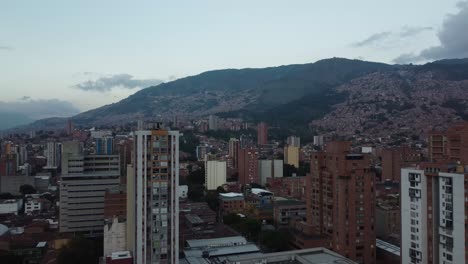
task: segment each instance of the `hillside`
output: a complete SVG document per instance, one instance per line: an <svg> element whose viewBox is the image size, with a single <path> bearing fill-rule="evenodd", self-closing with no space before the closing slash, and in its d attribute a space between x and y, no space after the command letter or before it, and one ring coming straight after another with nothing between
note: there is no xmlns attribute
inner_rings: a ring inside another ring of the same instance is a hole
<svg viewBox="0 0 468 264"><path fill-rule="evenodd" d="M437 61L423 65L393 65L355 60L332 58L309 64L291 65L258 69L230 69L211 71L173 81L144 89L121 101L76 115L72 119L76 125L95 126L127 123L141 118L147 120L171 120L173 116L196 118L204 117L211 113L224 117L240 117L253 122L266 121L275 126L280 126L292 129L305 128L310 125L316 130L335 132L339 135L351 135L357 132L364 134L383 134L396 132L403 128L409 127L418 133L431 128L468 118L467 106L468 90L468 64L466 59ZM54 118L35 122L29 126L37 129L50 128L63 128L65 119Z"/></svg>

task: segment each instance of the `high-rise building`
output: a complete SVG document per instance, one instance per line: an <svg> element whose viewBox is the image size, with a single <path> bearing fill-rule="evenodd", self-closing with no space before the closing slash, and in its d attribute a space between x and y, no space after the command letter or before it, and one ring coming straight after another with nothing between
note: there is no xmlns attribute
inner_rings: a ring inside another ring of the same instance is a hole
<svg viewBox="0 0 468 264"><path fill-rule="evenodd" d="M299 147L291 146L285 146L284 149L284 164L288 164L293 166L297 168L299 168L300 149Z"/></svg>
<svg viewBox="0 0 468 264"><path fill-rule="evenodd" d="M257 125L257 144L260 145L264 145L268 143L268 126L266 123L262 122Z"/></svg>
<svg viewBox="0 0 468 264"><path fill-rule="evenodd" d="M179 178L179 132L166 130L159 124L154 124L150 130L134 131L135 152L133 171L128 170L129 177L127 181L128 199L129 204L127 209L128 215L129 235L127 239L132 247L135 264L169 263L177 264L179 257L179 204L178 192Z"/></svg>
<svg viewBox="0 0 468 264"><path fill-rule="evenodd" d="M258 164L260 183L261 185L265 185L267 182L268 178L282 178L283 176L283 161L281 160L258 160L259 166Z"/></svg>
<svg viewBox="0 0 468 264"><path fill-rule="evenodd" d="M67 135L71 135L73 131L74 127L71 119L69 118L67 121L66 127L65 128Z"/></svg>
<svg viewBox="0 0 468 264"><path fill-rule="evenodd" d="M120 168L118 155L85 155L83 152L82 143L75 141L62 142L62 174L60 180L60 220L59 222L60 232L86 233L92 235L102 235L104 222L104 199L106 190L116 187L120 184Z"/></svg>
<svg viewBox="0 0 468 264"><path fill-rule="evenodd" d="M351 142L331 142L326 145L325 151L314 153L311 162L311 172L308 177L306 190L308 210L307 221L316 234L328 237L329 247L340 254L360 263L376 263L375 210L375 174L371 169L371 162L368 154L351 154Z"/></svg>
<svg viewBox="0 0 468 264"><path fill-rule="evenodd" d="M443 263L468 263L468 248L466 242L468 240L466 212L468 197L466 183L468 179L468 170L462 166L429 164L414 168L405 168L401 170L401 235L401 257L402 263L426 263L430 264Z"/></svg>
<svg viewBox="0 0 468 264"><path fill-rule="evenodd" d="M209 130L217 130L218 128L218 117L214 115L210 115L209 118L208 122Z"/></svg>
<svg viewBox="0 0 468 264"><path fill-rule="evenodd" d="M254 183L260 184L260 180L258 174L258 162L259 154L258 149L252 147L248 148L239 150L238 161L238 181L243 185Z"/></svg>
<svg viewBox="0 0 468 264"><path fill-rule="evenodd" d="M109 136L104 136L106 137L98 137L94 139L95 145L95 154L98 155L112 155L113 153L114 141L113 137Z"/></svg>
<svg viewBox="0 0 468 264"><path fill-rule="evenodd" d="M229 142L228 153L229 158L231 158L232 162L232 168L237 168L238 166L238 154L240 147L240 142L238 139L232 138L231 138Z"/></svg>
<svg viewBox="0 0 468 264"><path fill-rule="evenodd" d="M420 163L416 166L402 169L400 186L401 208L401 263L426 263L430 264L443 263L468 263L468 222L467 218L468 194L468 122L454 126L442 133L432 133L429 137L429 156L432 162Z"/></svg>
<svg viewBox="0 0 468 264"><path fill-rule="evenodd" d="M313 138L313 142L314 146L318 146L320 147L324 145L324 137L322 136L314 136Z"/></svg>
<svg viewBox="0 0 468 264"><path fill-rule="evenodd" d="M206 161L205 162L205 181L206 189L209 190L215 190L220 186L221 186L226 183L227 172L226 161L208 160Z"/></svg>
<svg viewBox="0 0 468 264"><path fill-rule="evenodd" d="M294 136L289 136L287 139L287 145L290 146L296 147L300 148L300 137Z"/></svg>
<svg viewBox="0 0 468 264"><path fill-rule="evenodd" d="M47 142L46 147L45 145L44 156L46 157L47 163L45 168L51 169L55 169L60 166L61 162L61 144L56 142L50 141L52 142Z"/></svg>

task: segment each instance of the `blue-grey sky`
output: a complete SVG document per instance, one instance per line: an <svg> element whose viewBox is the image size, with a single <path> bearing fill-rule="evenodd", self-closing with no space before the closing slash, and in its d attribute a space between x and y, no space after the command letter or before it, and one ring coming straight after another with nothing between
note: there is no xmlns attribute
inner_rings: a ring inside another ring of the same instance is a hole
<svg viewBox="0 0 468 264"><path fill-rule="evenodd" d="M456 57L468 55L465 43L451 45L453 38L465 34L467 19L463 19L463 14L468 14L468 6L455 0L402 0L386 1L364 0L347 1L330 0L326 1L310 0L284 1L266 0L206 1L202 0L168 1L151 0L145 1L90 0L70 1L30 1L0 1L0 88L2 92L0 104L14 106L16 102L46 103L53 99L71 103L76 111L83 111L120 100L144 87L209 70L224 68L262 67L298 63L306 63L330 57L356 58L391 63L423 62L441 57ZM462 31L458 34L450 29Z"/></svg>

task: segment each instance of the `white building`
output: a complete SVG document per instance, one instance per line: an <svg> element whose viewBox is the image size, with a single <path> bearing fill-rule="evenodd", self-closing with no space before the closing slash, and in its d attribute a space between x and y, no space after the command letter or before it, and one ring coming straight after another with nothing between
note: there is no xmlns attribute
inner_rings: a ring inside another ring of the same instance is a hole
<svg viewBox="0 0 468 264"><path fill-rule="evenodd" d="M45 168L50 169L54 169L58 167L60 165L61 161L61 144L56 142L47 142L46 147L45 145L44 156L46 157L47 163L45 167Z"/></svg>
<svg viewBox="0 0 468 264"><path fill-rule="evenodd" d="M114 217L111 222L104 224L104 235L103 242L104 246L103 255L108 256L115 252L125 251L127 243L126 228L126 223L124 220L120 220L116 217Z"/></svg>
<svg viewBox="0 0 468 264"><path fill-rule="evenodd" d="M32 214L33 212L37 212L42 210L42 203L40 199L29 199L25 204L25 214Z"/></svg>
<svg viewBox="0 0 468 264"><path fill-rule="evenodd" d="M258 173L261 185L265 185L267 183L267 179L270 178L279 178L283 177L283 160L258 160L258 167L259 173Z"/></svg>
<svg viewBox="0 0 468 264"><path fill-rule="evenodd" d="M179 184L178 193L179 198L184 199L186 199L188 196L188 185L180 185Z"/></svg>
<svg viewBox="0 0 468 264"><path fill-rule="evenodd" d="M450 173L440 172L440 168L428 168L422 169L405 168L401 170L401 235L402 247L401 259L403 264L424 263L432 263L461 264L465 263L466 230L465 226L467 222L465 210L468 200L465 190L465 184L468 180L468 174L464 174L464 168L459 168Z"/></svg>
<svg viewBox="0 0 468 264"><path fill-rule="evenodd" d="M215 190L218 188L217 187L221 186L226 183L227 168L226 161L209 160L205 162L205 181L206 189L209 190Z"/></svg>
<svg viewBox="0 0 468 264"><path fill-rule="evenodd" d="M7 200L0 200L0 215L5 214L13 214L18 215L18 213L22 208L23 204L22 199L16 199L18 200L13 199L9 199Z"/></svg>
<svg viewBox="0 0 468 264"><path fill-rule="evenodd" d="M178 264L179 258L179 199L178 195L179 177L179 132L162 129L160 124L154 124L152 130L142 130L134 132L135 152L133 171L126 183L134 188L128 192L128 217L132 218L129 222L133 222L128 231L133 234L129 243L133 248L134 264L144 264L161 263Z"/></svg>
<svg viewBox="0 0 468 264"><path fill-rule="evenodd" d="M288 146L292 146L300 148L300 137L294 136L289 136L287 139L287 144Z"/></svg>

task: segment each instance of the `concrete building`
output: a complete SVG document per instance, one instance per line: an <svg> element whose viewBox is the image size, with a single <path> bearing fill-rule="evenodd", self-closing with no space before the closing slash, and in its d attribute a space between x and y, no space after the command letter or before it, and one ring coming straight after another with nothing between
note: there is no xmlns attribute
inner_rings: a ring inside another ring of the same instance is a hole
<svg viewBox="0 0 468 264"><path fill-rule="evenodd" d="M376 239L375 234L375 195L374 191L375 181L375 174L371 169L371 163L369 155L363 154L351 154L351 142L331 142L326 145L325 151L314 153L311 162L311 173L308 177L306 190L308 207L307 221L316 234L329 237L329 247L335 251L359 263L370 264L375 263L376 259L375 248Z"/></svg>
<svg viewBox="0 0 468 264"><path fill-rule="evenodd" d="M118 155L84 155L82 150L81 143L76 141L69 141L62 144L62 174L60 178L60 232L86 233L89 235L102 235L104 222L104 199L106 190L120 185L120 168Z"/></svg>
<svg viewBox="0 0 468 264"><path fill-rule="evenodd" d="M104 228L104 234L103 243L104 247L103 252L103 256L109 256L114 252L125 251L127 245L126 226L126 222L122 218L115 217L106 221Z"/></svg>
<svg viewBox="0 0 468 264"><path fill-rule="evenodd" d="M259 171L258 173L260 180L259 184L263 185L264 186L267 182L269 178L282 178L283 176L283 161L281 160L258 160L258 167Z"/></svg>
<svg viewBox="0 0 468 264"><path fill-rule="evenodd" d="M98 137L94 139L95 145L95 154L98 155L110 155L114 154L114 138L110 136L107 136L103 137Z"/></svg>
<svg viewBox="0 0 468 264"><path fill-rule="evenodd" d="M47 165L44 167L47 169L55 169L59 167L61 163L61 145L60 143L51 141L52 142L47 142L46 147L45 145L44 156L45 156L47 161Z"/></svg>
<svg viewBox="0 0 468 264"><path fill-rule="evenodd" d="M220 186L221 186L226 183L226 179L227 175L226 170L227 170L226 161L208 160L205 163L205 186L207 190L215 190Z"/></svg>
<svg viewBox="0 0 468 264"><path fill-rule="evenodd" d="M300 148L299 147L291 146L285 146L284 149L284 164L288 164L293 166L297 168L299 168Z"/></svg>
<svg viewBox="0 0 468 264"><path fill-rule="evenodd" d="M320 147L324 145L324 137L322 136L314 136L313 139L313 145L316 146Z"/></svg>
<svg viewBox="0 0 468 264"><path fill-rule="evenodd" d="M300 148L300 137L294 136L289 136L287 139L287 145L290 146L296 147Z"/></svg>
<svg viewBox="0 0 468 264"><path fill-rule="evenodd" d="M277 199L280 197L275 197L275 201L273 203L273 207L274 221L277 226L289 226L291 219L297 219L306 220L306 215L307 207L305 201L294 200L290 199Z"/></svg>
<svg viewBox="0 0 468 264"><path fill-rule="evenodd" d="M376 210L376 222L375 227L376 233L376 237L386 240L394 240L395 238L400 236L401 228L401 219L399 202L395 201L391 201L378 199Z"/></svg>
<svg viewBox="0 0 468 264"><path fill-rule="evenodd" d="M228 153L229 158L232 160L232 164L231 168L238 168L238 155L240 147L240 142L238 139L232 138L231 138L229 142Z"/></svg>
<svg viewBox="0 0 468 264"><path fill-rule="evenodd" d="M130 251L121 251L119 252L112 252L111 254L106 256L105 260L105 264L133 264L133 259Z"/></svg>
<svg viewBox="0 0 468 264"><path fill-rule="evenodd" d="M245 207L245 199L243 194L239 193L235 193L231 192L232 193L220 193L219 196L219 200L220 204L219 209L223 215L234 213L242 213Z"/></svg>
<svg viewBox="0 0 468 264"><path fill-rule="evenodd" d="M188 185L179 185L178 191L178 195L180 199L187 199L188 197Z"/></svg>
<svg viewBox="0 0 468 264"><path fill-rule="evenodd" d="M217 130L218 128L218 117L214 115L210 115L209 118L208 122L208 126L209 130Z"/></svg>
<svg viewBox="0 0 468 264"><path fill-rule="evenodd" d="M239 164L238 173L238 180L240 184L244 185L254 183L260 183L258 172L258 160L259 154L258 149L250 147L252 148L240 149L239 151L238 160Z"/></svg>
<svg viewBox="0 0 468 264"><path fill-rule="evenodd" d="M260 253L253 244L239 242L235 237L222 240L221 239L209 241L210 245L204 246L209 249L207 254L203 254L203 245L197 249L188 248L183 252L187 255L185 260L187 264L198 264L202 263L209 264L217 264L221 263L230 264L255 264L259 263L266 264L270 263L275 264L279 263L284 264L355 264L357 263L332 251L322 247L299 250L287 251L271 253ZM214 246L219 244L219 247Z"/></svg>
<svg viewBox="0 0 468 264"><path fill-rule="evenodd" d="M426 263L430 264L441 263L467 263L468 258L466 254L467 250L466 244L468 231L466 227L468 223L465 210L468 205L468 199L466 183L468 179L468 170L462 166L450 165L441 166L436 164L421 164L420 168L404 168L401 172L401 232L402 250L401 255L402 263Z"/></svg>
<svg viewBox="0 0 468 264"><path fill-rule="evenodd" d="M0 193L10 193L14 195L21 195L20 191L20 187L23 185L30 185L34 187L35 187L35 177L29 176L0 176Z"/></svg>
<svg viewBox="0 0 468 264"><path fill-rule="evenodd" d="M429 145L428 148L429 153L429 157L432 162L446 162L455 163L459 162L462 164L468 164L468 122L464 122L452 127L451 127L444 132L431 133L428 140Z"/></svg>
<svg viewBox="0 0 468 264"><path fill-rule="evenodd" d="M23 203L22 199L9 199L5 200L0 200L0 215L5 214L11 214L18 215L18 213L23 207Z"/></svg>
<svg viewBox="0 0 468 264"><path fill-rule="evenodd" d="M28 199L25 204L24 213L27 214L31 214L34 212L39 212L41 211L43 207L43 203L42 199Z"/></svg>
<svg viewBox="0 0 468 264"><path fill-rule="evenodd" d="M127 182L133 188L128 193L129 206L127 207L128 217L133 219L128 233L133 234L131 245L135 264L166 263L177 264L179 260L179 198L178 194L179 178L179 132L164 129L160 123L151 124L149 130L134 131L135 152L133 170Z"/></svg>
<svg viewBox="0 0 468 264"><path fill-rule="evenodd" d="M257 145L264 145L268 143L268 126L266 123L262 122L257 125Z"/></svg>

